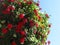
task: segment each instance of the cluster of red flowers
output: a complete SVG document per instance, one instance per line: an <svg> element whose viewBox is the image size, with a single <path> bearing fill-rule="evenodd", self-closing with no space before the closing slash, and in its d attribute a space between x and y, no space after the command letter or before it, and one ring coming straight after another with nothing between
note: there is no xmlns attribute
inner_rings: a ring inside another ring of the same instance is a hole
<svg viewBox="0 0 60 45"><path fill-rule="evenodd" d="M17 15L19 22L18 20L15 26L14 24L9 22L5 25L7 27L3 27L1 30L3 31L1 31L3 35L4 33L4 35L8 34L8 33L11 29L15 29L15 33L17 33L21 36L19 40L20 43L23 44L24 44L26 38L26 34L27 34L25 30L23 28L27 22L28 23L30 24L27 24L29 28L34 27L32 26L36 26L37 29L39 26L39 24L32 19L29 19L25 17L25 13L19 13L21 14L16 15L18 14L14 15L15 16ZM13 5L9 5L8 3L8 5L4 3L2 4L3 8L1 12L2 12L2 15L7 15L11 14L12 10L13 11L15 11L16 7ZM33 10L35 17L36 15L37 19L41 21L41 17L42 18L39 14L37 9L35 9ZM37 32L37 35L38 33L37 38L40 38L40 34L42 34L36 30L34 30L33 33L36 34ZM25 0L23 1L25 2L29 5L30 5L34 2ZM12 40L11 45L17 45L17 44L14 40L13 42ZM9 4L11 2L15 2L15 0L8 0ZM46 17L49 18L48 14L45 14ZM20 5L23 3L19 2L17 3ZM50 33L49 29L48 31L48 35ZM4 38L5 37L0 36L0 38ZM40 6L38 5L40 4L36 3L37 6ZM48 27L51 27L51 25L48 25ZM50 44L49 40L48 43ZM12 12L14 13L16 12ZM43 25L42 27L44 27ZM12 15L13 17L13 14ZM14 18L15 18L16 17L14 17Z"/></svg>
<svg viewBox="0 0 60 45"><path fill-rule="evenodd" d="M4 34L8 33L8 29L11 29L12 28L12 24L9 24L7 25L7 28L2 28L2 32ZM8 28L8 29L7 28Z"/></svg>
<svg viewBox="0 0 60 45"><path fill-rule="evenodd" d="M11 9L12 10L15 10L15 7L11 5L12 6L8 6L5 4L3 4L3 7L7 9L1 11L3 12L1 13L6 14L10 14Z"/></svg>

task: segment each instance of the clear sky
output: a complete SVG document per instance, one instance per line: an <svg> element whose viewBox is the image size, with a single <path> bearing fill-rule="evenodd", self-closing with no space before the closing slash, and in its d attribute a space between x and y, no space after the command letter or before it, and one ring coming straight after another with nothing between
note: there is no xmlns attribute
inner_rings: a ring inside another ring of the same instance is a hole
<svg viewBox="0 0 60 45"><path fill-rule="evenodd" d="M50 16L51 14L50 19L51 24L52 22L51 32L48 37L48 40L52 41L51 42L51 44L49 45L60 45L60 0L40 0L40 6L42 9L42 11L46 11Z"/></svg>

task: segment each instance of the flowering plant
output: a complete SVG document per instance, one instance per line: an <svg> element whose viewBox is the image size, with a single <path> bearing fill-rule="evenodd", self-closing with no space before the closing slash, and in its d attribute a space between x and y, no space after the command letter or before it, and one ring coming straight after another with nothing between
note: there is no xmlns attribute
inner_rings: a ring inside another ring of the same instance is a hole
<svg viewBox="0 0 60 45"><path fill-rule="evenodd" d="M29 0L2 0L4 1L0 2L0 45L45 45L46 43L47 37L50 32L49 28L50 28L51 25L50 25L48 21L49 17L47 13L44 13L44 14L40 12L39 4L34 2L35 1Z"/></svg>

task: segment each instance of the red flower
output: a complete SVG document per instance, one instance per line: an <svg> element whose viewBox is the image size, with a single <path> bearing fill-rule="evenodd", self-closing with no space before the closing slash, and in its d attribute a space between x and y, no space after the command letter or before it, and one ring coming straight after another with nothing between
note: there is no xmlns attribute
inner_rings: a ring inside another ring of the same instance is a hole
<svg viewBox="0 0 60 45"><path fill-rule="evenodd" d="M41 16L37 16L38 18L39 21L41 18Z"/></svg>
<svg viewBox="0 0 60 45"><path fill-rule="evenodd" d="M34 9L34 12L37 13L37 9Z"/></svg>
<svg viewBox="0 0 60 45"><path fill-rule="evenodd" d="M17 28L16 33L19 33L21 31L18 29Z"/></svg>
<svg viewBox="0 0 60 45"><path fill-rule="evenodd" d="M15 7L13 6L9 6L7 7L11 10L15 10Z"/></svg>
<svg viewBox="0 0 60 45"><path fill-rule="evenodd" d="M17 45L14 41L10 44L13 45Z"/></svg>
<svg viewBox="0 0 60 45"><path fill-rule="evenodd" d="M48 14L46 14L46 17L49 18Z"/></svg>
<svg viewBox="0 0 60 45"><path fill-rule="evenodd" d="M16 0L8 0L8 2L14 2Z"/></svg>
<svg viewBox="0 0 60 45"><path fill-rule="evenodd" d="M38 12L37 9L34 9L34 14L35 12L36 16L38 16Z"/></svg>
<svg viewBox="0 0 60 45"><path fill-rule="evenodd" d="M18 22L18 24L16 28L19 29L21 29L22 28L24 23L22 22Z"/></svg>
<svg viewBox="0 0 60 45"><path fill-rule="evenodd" d="M3 10L2 13L5 14L10 14L10 13L9 9L5 9L7 10Z"/></svg>
<svg viewBox="0 0 60 45"><path fill-rule="evenodd" d="M35 27L39 27L38 23L34 24L37 26Z"/></svg>
<svg viewBox="0 0 60 45"><path fill-rule="evenodd" d="M7 7L6 9L1 12L4 14L10 14L10 7ZM5 6L5 5L4 4L4 6Z"/></svg>
<svg viewBox="0 0 60 45"><path fill-rule="evenodd" d="M30 5L32 4L32 1L28 1L27 4Z"/></svg>
<svg viewBox="0 0 60 45"><path fill-rule="evenodd" d="M12 24L9 23L7 26L8 29L11 29L13 27Z"/></svg>
<svg viewBox="0 0 60 45"><path fill-rule="evenodd" d="M5 34L9 31L5 28L2 28L2 33Z"/></svg>
<svg viewBox="0 0 60 45"><path fill-rule="evenodd" d="M34 24L33 20L30 20L30 27L34 26Z"/></svg>
<svg viewBox="0 0 60 45"><path fill-rule="evenodd" d="M23 44L24 44L25 38L23 37L21 38L20 39L20 43Z"/></svg>
<svg viewBox="0 0 60 45"><path fill-rule="evenodd" d="M24 18L24 14L20 14L19 17L20 19Z"/></svg>
<svg viewBox="0 0 60 45"><path fill-rule="evenodd" d="M27 24L27 19L25 17L23 20L24 25L26 22Z"/></svg>
<svg viewBox="0 0 60 45"><path fill-rule="evenodd" d="M10 8L9 7L5 10L9 12L10 12Z"/></svg>
<svg viewBox="0 0 60 45"><path fill-rule="evenodd" d="M24 36L26 35L25 31L20 31L20 33L23 37Z"/></svg>
<svg viewBox="0 0 60 45"><path fill-rule="evenodd" d="M36 3L37 6L39 6L39 3Z"/></svg>
<svg viewBox="0 0 60 45"><path fill-rule="evenodd" d="M17 30L20 30L22 27L22 25L17 25L16 29L17 27Z"/></svg>
<svg viewBox="0 0 60 45"><path fill-rule="evenodd" d="M52 42L48 41L48 45L49 44Z"/></svg>
<svg viewBox="0 0 60 45"><path fill-rule="evenodd" d="M8 6L4 3L2 6L5 8Z"/></svg>

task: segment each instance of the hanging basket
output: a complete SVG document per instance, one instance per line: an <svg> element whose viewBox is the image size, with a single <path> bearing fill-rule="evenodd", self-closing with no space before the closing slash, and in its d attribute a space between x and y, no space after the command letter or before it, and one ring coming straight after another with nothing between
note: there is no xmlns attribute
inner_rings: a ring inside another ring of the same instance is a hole
<svg viewBox="0 0 60 45"><path fill-rule="evenodd" d="M49 29L51 26L48 21L49 17L47 13L42 13L40 10L38 3L35 2L31 0L26 1L28 0L2 0L4 1L0 1L0 45L45 45L46 43L47 38L49 33L50 33L50 29Z"/></svg>

